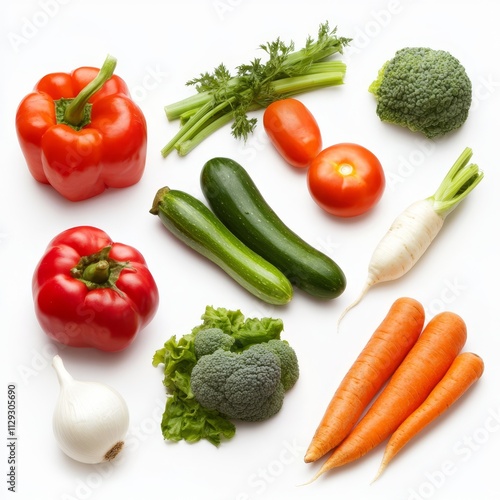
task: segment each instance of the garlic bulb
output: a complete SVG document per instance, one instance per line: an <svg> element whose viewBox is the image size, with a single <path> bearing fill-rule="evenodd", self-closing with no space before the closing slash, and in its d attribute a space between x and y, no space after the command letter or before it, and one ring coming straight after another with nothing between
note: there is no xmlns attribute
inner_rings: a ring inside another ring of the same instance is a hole
<svg viewBox="0 0 500 500"><path fill-rule="evenodd" d="M77 381L67 372L60 357L56 355L53 359L52 364L56 372L60 386L60 392L53 416L53 430L57 441L63 452L73 459L84 463L95 464L111 460L117 456L124 444L124 438L128 430L129 422L129 412L125 401L114 389L104 384L95 382Z"/></svg>

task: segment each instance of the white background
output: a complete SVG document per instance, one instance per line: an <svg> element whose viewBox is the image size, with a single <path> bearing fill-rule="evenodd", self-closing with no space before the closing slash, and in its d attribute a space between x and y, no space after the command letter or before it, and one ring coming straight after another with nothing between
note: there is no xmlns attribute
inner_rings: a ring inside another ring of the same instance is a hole
<svg viewBox="0 0 500 500"><path fill-rule="evenodd" d="M1 265L0 315L2 322L0 409L0 497L15 496L7 491L6 385L17 384L17 499L34 500L154 498L226 500L327 498L395 500L497 498L500 412L498 348L500 344L494 310L498 308L498 195L499 65L500 38L494 1L469 2L392 0L362 1L181 0L174 1L6 0L0 42L3 66L0 121L2 144L0 239ZM158 152L178 128L178 122L167 123L162 106L192 94L185 81L224 62L229 69L262 55L257 45L279 37L295 41L299 49L326 19L353 42L342 58L349 65L344 86L312 92L301 97L321 126L324 146L346 141L360 143L377 154L386 171L387 188L378 206L364 217L341 221L321 211L308 194L304 173L285 164L266 139L258 112L259 127L246 145L231 138L228 127L216 133L184 159L173 154L164 160ZM406 294L422 301L428 317L447 308L461 315L469 326L466 348L481 355L486 363L484 377L456 406L406 447L377 482L371 484L383 451L383 445L352 465L325 475L309 486L298 486L312 477L320 464L304 464L302 457L317 424L339 382L395 299ZM283 317L286 337L297 351L302 374L277 417L257 425L238 425L235 438L217 448L204 441L193 445L164 443L159 425L165 399L161 369L151 367L152 354L173 334L182 335L197 324L206 305L239 309L246 315ZM336 260L346 273L349 286L336 301L320 302L298 292L287 307L271 307L250 296L216 267L181 244L148 212L156 190L165 185L187 191L202 199L198 176L204 162L215 156L228 156L244 165L269 203L294 231ZM48 186L37 184L29 174L17 142L13 121L18 103L45 73L101 65L108 52L118 58L117 74L124 78L147 118L149 135L147 169L139 185L78 203L67 202ZM143 253L160 288L161 304L156 318L126 351L113 355L90 350L65 348L51 342L41 331L34 316L30 285L32 273L49 240L64 229L83 224L99 226L115 240L135 246ZM401 47L414 45L450 50L464 64L474 85L474 100L467 123L458 131L435 141L380 122L367 89L381 65ZM373 288L361 304L346 317L340 334L335 327L339 312L356 296L362 285L372 250L395 216L412 201L431 195L453 162L467 145L474 150L473 160L486 172L483 182L447 220L444 229L418 266L400 281ZM49 361L57 351L75 378L105 382L119 390L128 402L132 422L125 451L112 465L88 466L71 461L59 450L52 435L51 420L59 386Z"/></svg>

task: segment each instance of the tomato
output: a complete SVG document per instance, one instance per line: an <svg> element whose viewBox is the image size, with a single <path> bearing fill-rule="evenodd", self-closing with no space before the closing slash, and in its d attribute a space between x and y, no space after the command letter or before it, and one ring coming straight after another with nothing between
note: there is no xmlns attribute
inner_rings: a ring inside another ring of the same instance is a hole
<svg viewBox="0 0 500 500"><path fill-rule="evenodd" d="M314 117L303 103L293 98L287 98L272 103L266 107L263 117L263 123L265 130L273 145L287 162L296 168L305 168L322 149L322 137L317 123Z"/></svg>
<svg viewBox="0 0 500 500"><path fill-rule="evenodd" d="M316 203L326 211L336 216L345 217L354 217L362 214L374 207L381 197L385 188L385 176L381 163L372 152L360 145L351 143L340 143L326 148L315 157L308 170L307 178L309 191Z"/></svg>

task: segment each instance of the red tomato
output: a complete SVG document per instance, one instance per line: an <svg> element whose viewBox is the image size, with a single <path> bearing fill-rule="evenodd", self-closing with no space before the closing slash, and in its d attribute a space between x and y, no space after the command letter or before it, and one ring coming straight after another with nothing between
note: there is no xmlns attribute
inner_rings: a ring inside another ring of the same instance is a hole
<svg viewBox="0 0 500 500"><path fill-rule="evenodd" d="M304 104L295 99L287 98L272 103L265 109L263 117L263 125L272 143L284 159L293 166L299 168L305 168L322 149L322 137L316 120Z"/></svg>
<svg viewBox="0 0 500 500"><path fill-rule="evenodd" d="M312 162L308 171L308 186L311 195L318 205L331 214L342 217L352 217L360 215L374 207L381 197L385 188L385 175L381 164L377 157L370 151L362 146L351 143L341 143L326 148L318 154Z"/></svg>

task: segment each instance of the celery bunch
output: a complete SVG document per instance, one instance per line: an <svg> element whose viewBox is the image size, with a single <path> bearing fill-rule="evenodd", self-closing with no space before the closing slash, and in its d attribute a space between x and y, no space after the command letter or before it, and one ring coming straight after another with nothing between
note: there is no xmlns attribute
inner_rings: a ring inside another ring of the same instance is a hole
<svg viewBox="0 0 500 500"><path fill-rule="evenodd" d="M165 157L175 149L182 156L186 155L206 138L226 124L232 121L231 132L234 138L246 140L254 130L257 122L256 118L248 118L248 112L264 108L274 101L318 88L343 84L347 66L340 60L326 60L335 53L341 53L351 39L336 36L336 28L330 29L328 21L320 25L316 41L309 36L302 50L294 51L294 43L285 44L280 38L259 46L268 56L266 63L257 57L249 63L238 66L235 75L231 75L224 64L220 64L212 73L204 73L185 84L189 86L195 86L197 94L164 107L168 121L179 119L181 124L179 131L160 152Z"/></svg>

